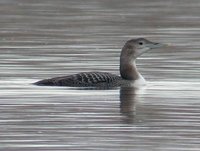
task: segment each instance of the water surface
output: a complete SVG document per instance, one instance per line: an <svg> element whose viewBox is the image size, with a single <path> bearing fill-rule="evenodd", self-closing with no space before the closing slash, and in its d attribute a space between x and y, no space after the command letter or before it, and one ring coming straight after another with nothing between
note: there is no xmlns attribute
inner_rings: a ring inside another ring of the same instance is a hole
<svg viewBox="0 0 200 151"><path fill-rule="evenodd" d="M200 58L199 54L200 46L200 31L199 8L200 4L199 0L193 0L191 4L186 0L179 1L175 0L156 0L152 2L145 0L122 0L70 0L66 1L62 0L55 1L51 0L38 1L12 0L0 0L0 68L1 74L0 83L0 150L19 151L27 150L31 151L40 150L67 150L130 151L172 151L197 151L200 147L200 103L199 99L200 83L199 77L200 73ZM140 57L137 62L139 70L148 82L146 87L138 89L130 88L119 88L108 90L98 90L79 89L64 87L39 87L31 84L37 80L80 72L93 71L104 71L119 74L119 57L121 48L127 39L143 37L153 41L171 44L171 46L155 50Z"/></svg>

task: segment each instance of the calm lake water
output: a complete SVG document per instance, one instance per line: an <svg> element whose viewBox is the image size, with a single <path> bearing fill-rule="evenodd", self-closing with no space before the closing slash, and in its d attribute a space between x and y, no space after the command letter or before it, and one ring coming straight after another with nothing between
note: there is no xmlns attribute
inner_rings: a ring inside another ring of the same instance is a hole
<svg viewBox="0 0 200 151"><path fill-rule="evenodd" d="M200 0L189 0L156 0L152 1L146 0L47 0L40 1L36 0L0 0L0 69L1 73L0 82L0 151L48 151L53 150L58 151L62 150L87 151L91 150L100 151L199 151L200 145L200 45ZM137 62L139 70L148 82L147 86L139 89L129 88L106 90L100 90L78 89L66 87L41 87L30 84L41 79L86 71L104 71L119 74L119 57L122 46L128 39L142 37L157 42L166 43L171 45L145 54L139 58Z"/></svg>

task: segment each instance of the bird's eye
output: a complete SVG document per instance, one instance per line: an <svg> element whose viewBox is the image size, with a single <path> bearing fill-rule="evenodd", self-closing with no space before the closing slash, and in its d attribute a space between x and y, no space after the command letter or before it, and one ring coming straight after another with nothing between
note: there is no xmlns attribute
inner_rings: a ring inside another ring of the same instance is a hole
<svg viewBox="0 0 200 151"><path fill-rule="evenodd" d="M139 45L143 45L143 42L139 42Z"/></svg>

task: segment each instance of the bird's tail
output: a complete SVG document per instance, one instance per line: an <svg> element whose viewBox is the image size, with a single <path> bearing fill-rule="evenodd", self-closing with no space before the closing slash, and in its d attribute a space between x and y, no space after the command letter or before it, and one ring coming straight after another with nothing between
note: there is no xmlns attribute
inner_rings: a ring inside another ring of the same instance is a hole
<svg viewBox="0 0 200 151"><path fill-rule="evenodd" d="M54 84L52 79L43 79L45 80L36 81L38 82L33 83L34 85L45 86L53 86Z"/></svg>

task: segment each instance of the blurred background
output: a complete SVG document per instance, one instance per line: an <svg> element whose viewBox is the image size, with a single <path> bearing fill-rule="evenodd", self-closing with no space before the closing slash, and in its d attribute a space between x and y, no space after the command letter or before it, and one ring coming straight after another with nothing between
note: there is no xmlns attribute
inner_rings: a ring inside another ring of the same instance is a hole
<svg viewBox="0 0 200 151"><path fill-rule="evenodd" d="M38 150L68 150L137 151L157 150L168 151L199 150L200 146L200 111L199 93L200 87L200 52L200 0L189 0L122 0L42 0L0 0L0 69L1 73L0 80L0 150L19 151L27 150L31 151ZM52 87L40 87L30 84L36 81L46 78L71 74L79 72L94 71L104 71L119 74L119 57L122 46L128 39L143 37L156 42L171 44L169 46L146 53L137 60L138 69L148 82L146 88L136 89L132 88L107 90L94 90Z"/></svg>

